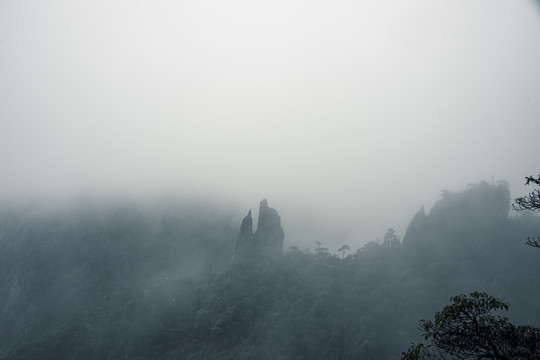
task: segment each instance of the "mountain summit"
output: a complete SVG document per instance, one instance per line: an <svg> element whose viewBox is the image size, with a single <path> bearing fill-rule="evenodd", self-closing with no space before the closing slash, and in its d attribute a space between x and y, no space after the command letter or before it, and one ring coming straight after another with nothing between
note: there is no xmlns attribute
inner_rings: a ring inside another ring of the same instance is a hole
<svg viewBox="0 0 540 360"><path fill-rule="evenodd" d="M250 210L241 223L240 230L236 242L233 260L234 263L243 262L256 262L266 258L275 258L280 256L283 251L284 231L281 225L281 219L277 211L273 208L269 207L266 198L260 202L259 211L259 216L257 224L257 230L254 234L252 228L253 220Z"/></svg>

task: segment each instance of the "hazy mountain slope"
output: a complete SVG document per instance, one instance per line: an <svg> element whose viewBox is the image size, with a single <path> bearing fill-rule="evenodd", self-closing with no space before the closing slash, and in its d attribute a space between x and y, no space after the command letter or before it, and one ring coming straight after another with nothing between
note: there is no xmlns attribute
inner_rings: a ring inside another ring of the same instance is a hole
<svg viewBox="0 0 540 360"><path fill-rule="evenodd" d="M510 317L513 322L540 326L540 279L537 275L540 251L523 245L525 236L540 233L540 220L534 216L507 217L509 200L504 185L493 186L483 183L459 193L446 193L428 214L422 211L414 217L403 242L369 243L360 250L344 257L331 254L322 245L313 253L292 249L279 258L271 257L255 262L231 263L235 239L239 230L239 216L221 208L193 203L146 204L127 202L98 206L85 204L57 210L34 206L3 206L0 215L0 359L375 359L397 359L412 341L418 340L417 323L422 318L429 318L447 302L450 296L471 291L485 291L511 303Z"/></svg>

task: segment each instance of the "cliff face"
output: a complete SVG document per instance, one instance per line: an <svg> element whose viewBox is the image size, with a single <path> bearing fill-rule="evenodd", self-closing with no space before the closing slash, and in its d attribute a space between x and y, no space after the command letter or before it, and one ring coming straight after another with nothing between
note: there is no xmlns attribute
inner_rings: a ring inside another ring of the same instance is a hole
<svg viewBox="0 0 540 360"><path fill-rule="evenodd" d="M283 251L284 231L281 225L281 219L278 213L275 209L269 207L266 198L260 202L259 213L259 217L257 225L257 231L253 233L252 225L253 221L250 210L241 223L239 234L237 238L233 260L235 263L249 261L247 262L259 261L266 258L275 258L281 255Z"/></svg>
<svg viewBox="0 0 540 360"><path fill-rule="evenodd" d="M435 204L427 216L423 207L412 219L403 238L404 245L418 244L428 241L436 241L436 239L457 233L479 231L487 226L499 224L507 219L510 206L510 194L506 184L490 185L483 181L481 183L472 187L465 191L457 193L443 192L442 199Z"/></svg>

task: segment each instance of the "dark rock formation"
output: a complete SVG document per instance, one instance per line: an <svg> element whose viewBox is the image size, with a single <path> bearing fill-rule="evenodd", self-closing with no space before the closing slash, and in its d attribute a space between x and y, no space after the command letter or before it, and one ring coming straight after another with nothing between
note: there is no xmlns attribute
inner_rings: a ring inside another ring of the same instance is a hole
<svg viewBox="0 0 540 360"><path fill-rule="evenodd" d="M233 258L233 262L238 262L240 258L245 257L245 253L250 251L251 244L253 241L253 236L254 236L252 228L253 220L251 214L251 208L248 213L242 221L240 228L240 232L237 238L235 246L235 250Z"/></svg>
<svg viewBox="0 0 540 360"><path fill-rule="evenodd" d="M262 245L264 253L270 256L274 256L281 255L283 250L284 235L284 231L281 225L281 219L278 213L275 209L268 207L267 200L265 199L261 201L259 211L259 216L256 233L254 235L254 239Z"/></svg>
<svg viewBox="0 0 540 360"><path fill-rule="evenodd" d="M260 202L259 215L257 226L257 231L253 234L252 225L253 221L250 210L242 222L240 228L240 232L237 238L233 260L233 262L256 262L266 258L275 258L281 255L283 251L284 231L281 225L281 219L278 213L275 209L269 207L266 198Z"/></svg>
<svg viewBox="0 0 540 360"><path fill-rule="evenodd" d="M404 245L405 244L415 240L410 239L417 239L421 237L424 229L425 229L427 222L427 216L425 213L424 206L422 206L420 210L415 214L408 226L405 234L403 240Z"/></svg>
<svg viewBox="0 0 540 360"><path fill-rule="evenodd" d="M403 240L404 245L418 244L439 239L448 238L450 234L457 235L465 233L472 234L486 227L493 228L493 224L499 224L507 220L510 207L510 194L506 184L490 185L483 181L479 184L470 186L468 190L457 193L443 191L442 199L435 204L428 215L425 214L423 206L413 218L408 227Z"/></svg>

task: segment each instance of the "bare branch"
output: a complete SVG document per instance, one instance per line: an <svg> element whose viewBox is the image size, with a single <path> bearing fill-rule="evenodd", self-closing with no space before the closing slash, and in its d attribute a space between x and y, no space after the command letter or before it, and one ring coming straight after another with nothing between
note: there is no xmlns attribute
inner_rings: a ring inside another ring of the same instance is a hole
<svg viewBox="0 0 540 360"><path fill-rule="evenodd" d="M540 175L538 175L538 179L534 178L532 175L524 178L527 180L525 185L529 185L531 181L532 182L536 184L539 185L540 185Z"/></svg>
<svg viewBox="0 0 540 360"><path fill-rule="evenodd" d="M515 202L512 206L514 210L533 210L540 211L540 189L534 189L529 195L524 197L517 198L513 201Z"/></svg>
<svg viewBox="0 0 540 360"><path fill-rule="evenodd" d="M535 237L537 238L531 237L527 237L526 245L528 245L532 247L540 248L540 236Z"/></svg>

